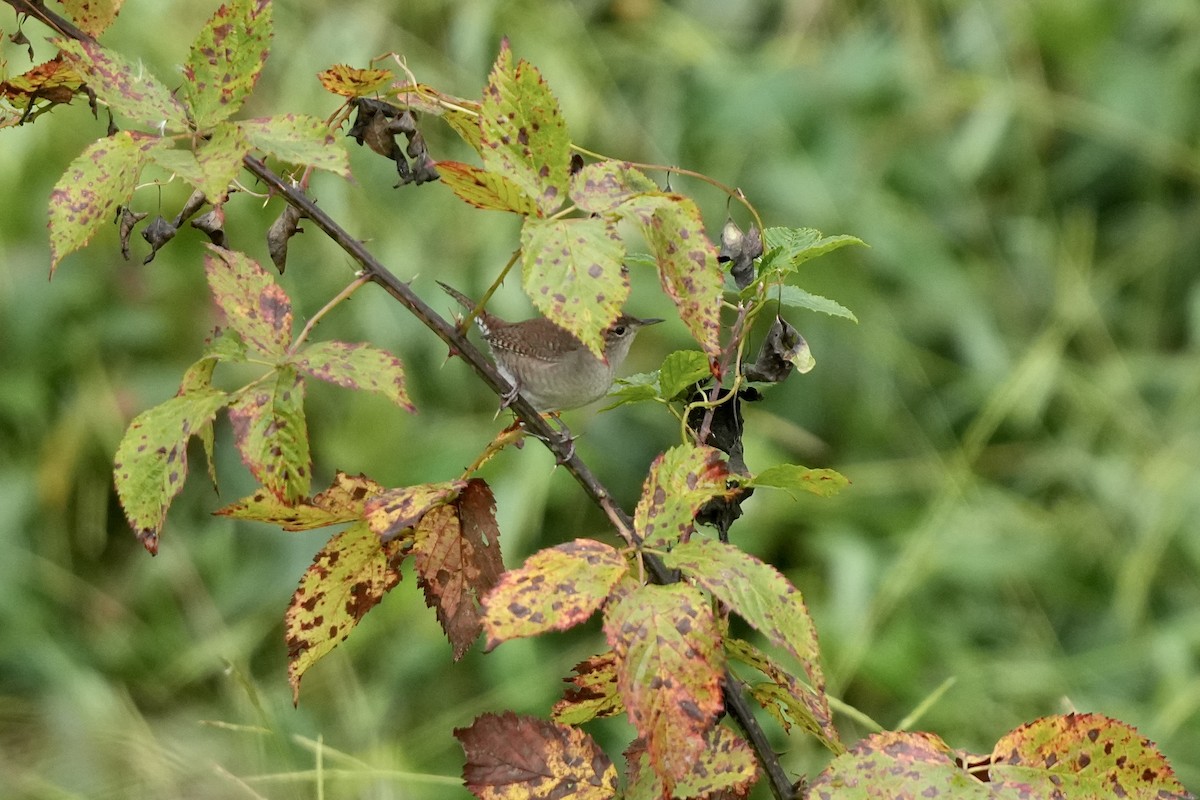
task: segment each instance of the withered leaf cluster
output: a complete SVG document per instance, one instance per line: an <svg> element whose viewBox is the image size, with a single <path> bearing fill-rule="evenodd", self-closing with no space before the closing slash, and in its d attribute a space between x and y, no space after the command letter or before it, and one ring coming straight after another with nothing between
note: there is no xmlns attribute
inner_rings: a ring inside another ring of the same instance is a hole
<svg viewBox="0 0 1200 800"><path fill-rule="evenodd" d="M203 192L193 191L177 215L170 221L159 213L142 229L141 236L151 246L151 250L142 263L149 264L161 249L172 239L185 222L196 214L208 202ZM225 248L226 240L224 228L225 217L223 205L215 205L208 212L191 221L191 226L206 234L212 243ZM116 221L118 225L122 256L128 261L130 257L130 239L136 226L149 215L145 212L136 212L126 206L117 208Z"/></svg>
<svg viewBox="0 0 1200 800"><path fill-rule="evenodd" d="M383 101L369 98L358 98L353 101L356 111L355 119L347 135L353 138L360 145L366 144L371 150L395 162L399 177L398 186L414 183L418 185L439 179L439 174L428 152L423 136L416 126L417 118L413 111L400 108ZM396 137L402 133L407 139L407 146L402 149Z"/></svg>

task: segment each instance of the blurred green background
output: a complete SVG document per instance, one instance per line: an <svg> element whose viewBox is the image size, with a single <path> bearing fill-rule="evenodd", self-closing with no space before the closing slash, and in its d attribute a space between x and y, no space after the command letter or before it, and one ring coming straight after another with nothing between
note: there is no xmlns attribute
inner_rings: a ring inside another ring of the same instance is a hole
<svg viewBox="0 0 1200 800"><path fill-rule="evenodd" d="M743 189L769 223L858 235L871 245L811 261L800 282L853 308L862 324L792 312L818 364L747 411L747 459L752 469L784 461L840 469L854 485L832 501L757 492L733 532L735 542L781 567L802 590L818 623L832 692L889 728L953 679L914 725L976 752L1026 720L1073 709L1117 716L1160 745L1187 786L1200 786L1200 7L1194 0L868 3L616 0L612 2L341 3L277 0L274 52L246 115L332 112L314 73L395 50L424 83L477 98L502 35L541 70L560 99L576 142L620 158L686 166ZM461 752L450 732L486 710L546 714L571 666L600 647L597 627L472 654L456 665L410 575L304 683L299 709L291 708L280 620L292 590L326 533L293 534L209 516L212 510L251 491L223 424L218 428L220 496L196 470L169 518L159 557L150 559L126 528L111 487L110 458L133 415L169 397L215 321L199 266L200 234L187 228L149 267L121 261L113 229L67 260L49 284L45 204L58 175L104 128L79 104L0 138L0 643L0 788L12 798L460 798ZM500 425L481 383L381 292L369 286L323 321L317 337L372 341L402 356L421 413L411 417L378 399L314 385L308 398L318 484L339 468L395 485L456 476ZM464 207L441 185L395 190L389 164L348 142L357 183L317 176L317 199L438 308L449 310L434 277L477 293L516 245L515 221ZM509 565L548 543L605 532L604 522L545 451L532 445L489 464ZM649 461L678 437L672 418L650 406L568 413L582 454L629 508ZM130 0L107 40L174 85L189 41L217 4ZM285 285L303 319L352 279L352 264L313 229L293 242ZM241 195L228 206L231 243L266 261L263 232L280 206ZM629 371L647 370L688 339L677 321L640 337ZM785 738L767 721L790 773L816 773L828 756L800 737ZM671 185L696 197L715 236L727 213L726 200L704 185L673 176ZM636 273L633 314L671 316L651 275ZM184 189L140 189L137 206L174 215ZM440 124L423 123L435 158L467 155ZM593 728L615 757L630 731L619 719ZM493 309L517 319L530 308L510 281ZM25 70L23 50L4 43L10 74ZM839 717L849 742L866 730ZM43 29L24 26L44 57Z"/></svg>

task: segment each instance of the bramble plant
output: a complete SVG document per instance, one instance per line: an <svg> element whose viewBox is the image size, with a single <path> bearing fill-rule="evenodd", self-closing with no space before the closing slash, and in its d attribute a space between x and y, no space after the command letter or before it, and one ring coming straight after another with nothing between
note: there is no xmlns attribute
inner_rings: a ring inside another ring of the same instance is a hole
<svg viewBox="0 0 1200 800"><path fill-rule="evenodd" d="M845 307L793 284L804 262L861 240L802 228L766 227L742 192L685 169L621 161L577 146L544 76L503 41L479 100L457 98L419 81L395 55L364 67L331 65L318 78L341 105L326 119L289 112L261 119L233 119L253 90L270 51L272 7L270 0L231 0L216 10L191 45L177 90L96 40L118 14L121 2L64 3L60 13L29 0L7 0L16 11L55 30L56 58L0 83L0 126L31 123L77 95L108 115L108 131L67 166L49 201L50 273L115 217L126 258L136 231L150 244L149 263L187 221L212 242L197 257L223 320L170 399L134 417L114 456L114 480L121 506L141 545L156 554L170 505L188 478L188 442L199 437L215 485L213 420L224 411L240 455L261 488L215 513L274 524L287 532L339 526L304 573L285 613L288 678L297 703L302 679L396 585L408 560L458 659L484 634L488 651L509 640L565 630L601 613L604 637L595 655L576 665L570 688L544 719L486 712L456 734L466 751L465 784L477 797L745 797L763 775L774 797L1189 797L1154 746L1126 724L1094 713L1045 717L1003 735L990 754L956 752L933 733L879 731L849 746L841 739L826 691L817 634L799 589L775 568L729 542L742 500L759 487L829 496L849 485L836 471L780 463L753 472L743 459L741 403L816 363L803 338L782 315L783 306L855 319ZM678 421L680 441L653 460L633 515L623 510L575 452L569 430L542 417L518 394L510 405L519 422L500 432L463 474L399 488L339 471L330 486L314 491L303 397L310 379L380 394L402 409L414 410L400 359L371 344L312 340L314 323L368 282L382 287L460 355L499 396L511 388L458 327L443 319L304 193L313 169L351 178L341 132L393 163L399 185L444 184L466 203L520 218L519 245L492 288L519 264L521 285L537 309L597 354L630 293L629 269L652 269L697 347L667 355L657 370L618 382L610 404L658 403ZM607 516L622 546L580 537L537 552L517 569L504 569L492 490L476 473L489 459L527 434L543 442ZM358 264L358 274L296 333L291 298L264 267L228 239L223 225L243 169L269 188L282 207L266 236L268 254L281 274L302 219L323 231ZM752 705L789 733L813 737L833 755L824 772L808 781L784 774ZM746 229L729 218L713 243L695 201L650 175L690 177L744 209ZM637 729L621 771L581 726L623 712ZM173 219L136 210L137 189L167 179L183 180L195 193ZM428 151L421 127L447 124L478 156L477 164L438 159ZM219 388L213 374L227 365L254 365L258 375L233 391ZM766 313L774 318L757 354L748 353L752 324ZM762 638L759 645L729 632L734 615Z"/></svg>

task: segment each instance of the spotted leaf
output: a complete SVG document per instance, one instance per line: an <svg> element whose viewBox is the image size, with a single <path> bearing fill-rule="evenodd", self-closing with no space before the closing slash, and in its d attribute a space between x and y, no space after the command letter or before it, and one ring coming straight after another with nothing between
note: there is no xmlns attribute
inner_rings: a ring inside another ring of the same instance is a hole
<svg viewBox="0 0 1200 800"><path fill-rule="evenodd" d="M229 407L229 414L237 447L245 464L262 486L286 502L293 502L308 494L311 478L311 463L308 437L303 407L304 385L295 368L284 365L245 389Z"/></svg>
<svg viewBox="0 0 1200 800"><path fill-rule="evenodd" d="M645 741L638 738L625 752L628 767L629 787L625 797L650 798L677 797L734 800L746 797L758 776L758 765L754 753L744 739L727 727L718 725L705 732L706 749L675 781L673 790L668 791L662 776L652 768Z"/></svg>
<svg viewBox="0 0 1200 800"><path fill-rule="evenodd" d="M563 679L572 685L552 709L552 716L555 721L567 724L578 725L596 718L611 716L624 710L618 689L616 659L614 652L610 650L585 660L574 667L575 676Z"/></svg>
<svg viewBox="0 0 1200 800"><path fill-rule="evenodd" d="M1159 750L1130 725L1098 714L1068 714L1040 719L1022 726L1002 737L993 750L989 773L998 788L1015 790L1023 786L1040 787L1039 795L1052 796L1055 791L1067 797L1182 798L1190 797Z"/></svg>
<svg viewBox="0 0 1200 800"><path fill-rule="evenodd" d="M331 341L307 345L297 353L293 361L301 370L316 378L347 388L378 392L395 404L411 412L416 411L406 392L403 367L398 358L371 345Z"/></svg>
<svg viewBox="0 0 1200 800"><path fill-rule="evenodd" d="M575 800L611 800L617 793L617 774L614 766L592 738L578 728L505 712L480 716L469 727L456 729L453 733L462 745L466 756L463 777L468 790L483 800L529 800L533 798L559 798Z"/></svg>
<svg viewBox="0 0 1200 800"><path fill-rule="evenodd" d="M283 357L291 343L292 309L290 297L258 263L244 254L210 245L205 260L207 279L216 304L223 312L229 326L249 345L261 355L274 359Z"/></svg>
<svg viewBox="0 0 1200 800"><path fill-rule="evenodd" d="M632 723L646 742L651 764L670 789L690 772L707 748L706 736L722 707L720 680L725 668L719 630L708 600L697 590L681 582L667 586L643 585L606 606L604 624L605 635L616 656L618 689Z"/></svg>
<svg viewBox="0 0 1200 800"><path fill-rule="evenodd" d="M534 304L546 317L572 333L599 357L604 351L603 333L617 318L630 292L629 279L623 263L624 245L612 223L599 218L575 218L550 221L527 217L521 233L524 288Z"/></svg>
<svg viewBox="0 0 1200 800"><path fill-rule="evenodd" d="M346 151L332 136L324 122L315 117L305 115L285 114L273 117L241 120L236 123L253 146L287 163L303 165L325 170L346 178L350 178L349 161Z"/></svg>
<svg viewBox="0 0 1200 800"><path fill-rule="evenodd" d="M509 211L522 215L534 215L537 209L534 201L514 182L502 174L488 171L458 161L438 161L437 168L443 182L462 200L481 209Z"/></svg>
<svg viewBox="0 0 1200 800"><path fill-rule="evenodd" d="M399 562L404 551L400 542L383 543L364 523L357 523L334 535L316 556L301 580L285 615L285 634L288 651L288 674L293 693L293 702L298 703L300 681L306 671L348 636L361 620L400 580Z"/></svg>
<svg viewBox="0 0 1200 800"><path fill-rule="evenodd" d="M117 448L114 466L114 479L119 501L135 533L151 554L156 554L160 535L168 508L183 487L187 474L187 445L191 436L199 432L229 400L226 394L210 387L179 395L138 415L131 423Z"/></svg>
<svg viewBox="0 0 1200 800"><path fill-rule="evenodd" d="M695 527L694 519L697 511L712 498L729 494L731 490L726 484L730 476L729 469L720 452L714 448L683 445L671 449L659 456L652 465L634 515L635 529L646 545L652 547L668 546L689 536Z"/></svg>
<svg viewBox="0 0 1200 800"><path fill-rule="evenodd" d="M189 125L185 109L170 90L147 70L143 64L130 62L118 53L105 49L97 43L66 39L55 39L54 43L64 55L86 78L88 84L102 101L112 108L115 113L147 128L177 132L186 131Z"/></svg>
<svg viewBox="0 0 1200 800"><path fill-rule="evenodd" d="M156 137L123 131L94 142L70 164L51 192L49 207L49 233L52 272L66 255L84 246L101 226L111 221L117 209L129 201L149 152L160 140Z"/></svg>
<svg viewBox="0 0 1200 800"><path fill-rule="evenodd" d="M419 582L425 594L427 605L434 609L451 645L455 660L462 656L478 636L481 629L481 599L496 586L503 570L496 525L494 499L486 483L479 479L471 479L452 503L432 508L417 525L413 540L414 562Z"/></svg>
<svg viewBox="0 0 1200 800"><path fill-rule="evenodd" d="M707 236L699 210L693 201L681 195L671 194L636 196L619 207L622 214L638 221L657 266L662 287L675 304L681 319L705 353L714 358L720 353L720 311L724 279L717 257L717 249Z"/></svg>
<svg viewBox="0 0 1200 800"><path fill-rule="evenodd" d="M628 571L626 560L617 550L606 544L591 539L577 539L536 553L521 568L505 572L496 588L486 597L484 623L489 650L506 640L537 635L552 630L565 630L586 620L607 600L613 587Z"/></svg>
<svg viewBox="0 0 1200 800"><path fill-rule="evenodd" d="M122 7L124 0L61 0L64 10L80 29L94 37L98 36L112 24Z"/></svg>
<svg viewBox="0 0 1200 800"><path fill-rule="evenodd" d="M414 528L430 510L452 501L467 484L462 481L448 481L391 489L371 498L365 505L364 511L370 529L385 542L400 538L411 539Z"/></svg>
<svg viewBox="0 0 1200 800"><path fill-rule="evenodd" d="M820 702L819 713L822 719L829 717L828 701L825 697L825 681L820 664L816 630L800 592L776 569L730 544L711 539L694 538L677 546L663 556L668 567L682 570L688 579L710 592L777 646L785 649L800 661Z"/></svg>
<svg viewBox="0 0 1200 800"><path fill-rule="evenodd" d="M183 86L189 100L193 118L200 129L207 129L238 111L252 91L267 59L272 31L271 0L228 0L213 13L192 44L182 69L185 80Z"/></svg>
<svg viewBox="0 0 1200 800"><path fill-rule="evenodd" d="M351 476L339 470L329 488L315 496L291 503L285 502L272 492L262 489L245 498L213 512L218 515L279 525L284 531L302 531L357 520L363 517L367 500L383 492L383 487L373 480L363 475Z"/></svg>
<svg viewBox="0 0 1200 800"><path fill-rule="evenodd" d="M486 170L505 176L531 197L544 215L549 215L562 206L566 196L570 152L567 128L558 103L536 67L522 59L514 65L510 47L505 39L484 90L479 117L481 137L480 148Z"/></svg>
<svg viewBox="0 0 1200 800"><path fill-rule="evenodd" d="M342 64L336 64L316 75L326 91L345 97L360 97L374 94L392 80L393 76L389 70L377 69L361 69Z"/></svg>

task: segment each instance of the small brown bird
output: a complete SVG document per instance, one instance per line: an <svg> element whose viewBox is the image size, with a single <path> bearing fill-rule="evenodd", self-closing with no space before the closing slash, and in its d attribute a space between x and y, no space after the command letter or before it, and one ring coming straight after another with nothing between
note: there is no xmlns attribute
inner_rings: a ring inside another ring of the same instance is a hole
<svg viewBox="0 0 1200 800"><path fill-rule="evenodd" d="M513 388L503 399L506 406L520 393L541 413L553 413L583 406L605 395L613 384L616 372L627 355L637 332L643 327L658 323L662 319L641 319L623 314L604 332L604 360L598 358L574 335L543 316L511 323L482 310L475 319L490 349L497 369ZM465 308L472 311L477 305L461 292L439 281L439 285Z"/></svg>

